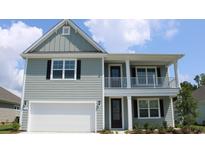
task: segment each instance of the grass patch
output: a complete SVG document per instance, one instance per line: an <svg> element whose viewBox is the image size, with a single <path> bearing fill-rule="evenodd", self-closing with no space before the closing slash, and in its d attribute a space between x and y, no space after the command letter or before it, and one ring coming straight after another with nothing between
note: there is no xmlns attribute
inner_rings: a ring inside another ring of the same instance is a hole
<svg viewBox="0 0 205 154"><path fill-rule="evenodd" d="M0 127L0 134L14 134L19 133L19 124L17 123L10 123L6 124L1 124Z"/></svg>

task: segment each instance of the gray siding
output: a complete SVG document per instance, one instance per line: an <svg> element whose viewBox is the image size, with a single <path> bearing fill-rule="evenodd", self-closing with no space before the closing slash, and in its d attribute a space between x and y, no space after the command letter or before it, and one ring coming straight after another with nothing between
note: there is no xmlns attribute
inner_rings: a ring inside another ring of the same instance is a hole
<svg viewBox="0 0 205 154"><path fill-rule="evenodd" d="M34 50L36 51L43 52L47 52L70 51L96 51L96 49L89 43L76 31L71 27L70 31L70 35L62 35L62 27L59 29L48 38L39 46Z"/></svg>
<svg viewBox="0 0 205 154"><path fill-rule="evenodd" d="M132 103L133 122L133 128L135 124L138 124L142 126L146 123L149 123L150 125L159 126L165 121L167 122L168 126L172 126L172 115L170 101L169 97L160 97L158 98L163 99L164 105L164 117L163 117L159 119L139 119L135 117L134 116L134 103ZM109 129L109 97L105 97L105 129ZM125 97L123 97L124 109L124 128L125 130L128 129L128 113L127 102L127 98ZM137 99L139 97L133 97L133 99Z"/></svg>
<svg viewBox="0 0 205 154"><path fill-rule="evenodd" d="M98 100L102 101L102 59L83 58L81 61L81 80L46 80L47 64L47 59L28 59L26 78L25 85L25 91L24 100L37 100L41 101L46 100L89 100L99 101ZM99 130L103 128L103 112L102 105L97 111L97 129ZM28 115L26 113L22 115L24 120L23 123L23 129L28 124L26 119Z"/></svg>
<svg viewBox="0 0 205 154"><path fill-rule="evenodd" d="M205 121L205 101L199 101L198 104L198 112L199 114L196 120L198 124L203 124L203 121Z"/></svg>
<svg viewBox="0 0 205 154"><path fill-rule="evenodd" d="M135 117L134 116L134 104L133 107L133 127L136 124L138 124L142 126L146 123L149 123L151 125L162 125L163 121L166 121L168 125L168 126L172 126L172 117L173 119L172 115L170 101L169 97L160 97L160 99L163 99L164 105L164 117L163 117L159 119L139 119Z"/></svg>

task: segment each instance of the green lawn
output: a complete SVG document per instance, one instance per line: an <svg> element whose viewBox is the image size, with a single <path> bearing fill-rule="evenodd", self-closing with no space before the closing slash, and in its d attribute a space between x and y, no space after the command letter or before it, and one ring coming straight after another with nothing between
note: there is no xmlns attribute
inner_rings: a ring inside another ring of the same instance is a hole
<svg viewBox="0 0 205 154"><path fill-rule="evenodd" d="M0 134L15 134L19 132L20 131L14 131L13 129L13 125L11 124L6 124L2 125L1 123L0 128Z"/></svg>

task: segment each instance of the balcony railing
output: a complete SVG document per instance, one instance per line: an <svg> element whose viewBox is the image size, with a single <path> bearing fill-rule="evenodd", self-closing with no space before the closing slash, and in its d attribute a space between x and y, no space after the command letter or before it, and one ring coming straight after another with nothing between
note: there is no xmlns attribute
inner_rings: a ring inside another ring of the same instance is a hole
<svg viewBox="0 0 205 154"><path fill-rule="evenodd" d="M139 76L135 77L131 77L130 80L130 84L131 88L138 88L142 87L153 88L177 88L175 80L175 78L168 77L164 77L146 76ZM105 88L127 88L127 77L105 77Z"/></svg>

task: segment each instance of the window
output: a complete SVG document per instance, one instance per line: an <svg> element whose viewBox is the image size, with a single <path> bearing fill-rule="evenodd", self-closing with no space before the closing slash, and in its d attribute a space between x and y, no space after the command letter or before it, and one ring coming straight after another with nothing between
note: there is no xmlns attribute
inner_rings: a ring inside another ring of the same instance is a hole
<svg viewBox="0 0 205 154"><path fill-rule="evenodd" d="M70 35L70 26L64 26L62 30L62 35Z"/></svg>
<svg viewBox="0 0 205 154"><path fill-rule="evenodd" d="M20 107L16 105L15 104L14 109L18 111L19 109L20 111Z"/></svg>
<svg viewBox="0 0 205 154"><path fill-rule="evenodd" d="M157 74L156 74L157 72L155 67L137 67L136 70L136 75L137 83L140 85L152 85L157 84L157 79L156 81Z"/></svg>
<svg viewBox="0 0 205 154"><path fill-rule="evenodd" d="M52 63L52 79L76 79L76 60L53 60Z"/></svg>
<svg viewBox="0 0 205 154"><path fill-rule="evenodd" d="M160 110L159 99L139 99L138 102L138 117L143 119L143 118L147 119L148 118L160 118Z"/></svg>

